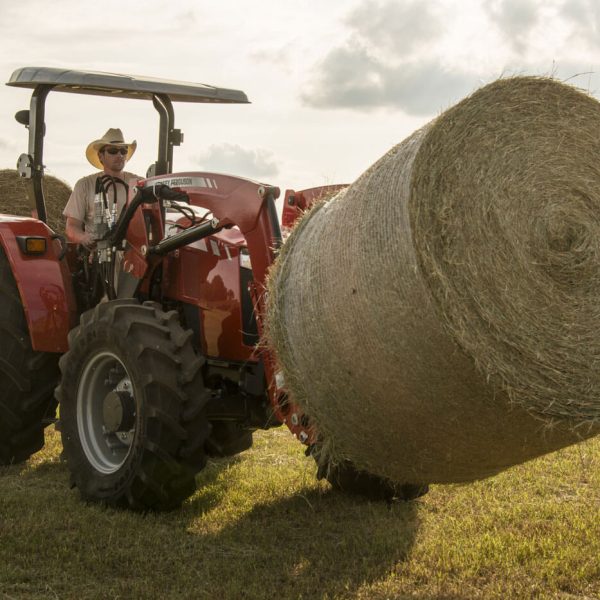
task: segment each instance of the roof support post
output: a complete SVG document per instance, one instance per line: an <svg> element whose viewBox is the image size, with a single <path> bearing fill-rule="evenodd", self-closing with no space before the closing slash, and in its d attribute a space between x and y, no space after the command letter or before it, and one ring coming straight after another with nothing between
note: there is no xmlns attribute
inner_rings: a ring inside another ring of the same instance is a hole
<svg viewBox="0 0 600 600"><path fill-rule="evenodd" d="M45 102L48 94L54 86L41 84L35 87L30 103L29 118L29 133L28 154L20 157L17 165L19 173L22 177L30 179L34 205L31 209L36 211L38 219L44 222L48 221L43 188L42 184L44 171L43 156L43 146L45 131Z"/></svg>
<svg viewBox="0 0 600 600"><path fill-rule="evenodd" d="M171 106L170 112L164 96L165 95L153 94L153 104L159 115L159 130L158 153L157 161L155 164L154 175L163 175L171 172L171 162L168 155L171 154L172 161L172 149L169 154L169 133L171 126L171 120L173 111Z"/></svg>

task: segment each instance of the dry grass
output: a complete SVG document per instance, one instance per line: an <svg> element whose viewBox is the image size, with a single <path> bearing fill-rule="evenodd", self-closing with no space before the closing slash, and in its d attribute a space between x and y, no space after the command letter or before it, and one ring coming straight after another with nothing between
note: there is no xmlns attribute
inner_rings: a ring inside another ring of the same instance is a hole
<svg viewBox="0 0 600 600"><path fill-rule="evenodd" d="M46 448L25 465L0 469L0 599L211 598L227 599L316 598L411 598L480 599L532 598L578 600L600 598L600 440L594 440L513 469L493 479L465 486L437 486L417 503L388 505L347 498L314 481L314 465L303 455L302 448L284 429L257 434L255 448L234 459L212 462L199 478L199 491L177 513L143 516L85 505L68 486L68 472L59 459L60 437L51 429Z"/></svg>

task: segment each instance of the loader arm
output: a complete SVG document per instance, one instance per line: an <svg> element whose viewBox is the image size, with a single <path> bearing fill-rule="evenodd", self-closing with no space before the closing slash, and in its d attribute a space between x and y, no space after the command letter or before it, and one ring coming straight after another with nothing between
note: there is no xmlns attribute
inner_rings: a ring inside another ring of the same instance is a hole
<svg viewBox="0 0 600 600"><path fill-rule="evenodd" d="M140 188L147 190L164 186L187 195L190 204L210 212L218 229L236 226L244 236L252 263L253 279L249 290L253 301L259 336L264 335L265 288L268 271L275 259L282 241L275 201L279 195L279 189L241 178L213 173L180 173L152 178L139 183ZM149 270L155 267L162 259L163 253L154 251L160 248L160 242L164 237L164 215L160 217L161 223L148 227L149 213L156 222L156 215L162 213L154 207L142 206L133 217L127 238L129 248L124 257L124 269L132 281L142 282ZM308 444L313 443L315 435L307 418L299 407L290 402L277 369L275 357L267 347L260 345L256 350L256 356L263 361L270 403L277 419L286 425L301 442ZM182 236L182 247L185 240Z"/></svg>

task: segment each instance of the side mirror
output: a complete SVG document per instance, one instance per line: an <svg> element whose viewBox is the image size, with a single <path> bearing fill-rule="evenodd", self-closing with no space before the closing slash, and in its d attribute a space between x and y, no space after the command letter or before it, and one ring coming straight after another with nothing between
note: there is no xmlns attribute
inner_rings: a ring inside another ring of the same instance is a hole
<svg viewBox="0 0 600 600"><path fill-rule="evenodd" d="M30 121L30 110L20 110L15 114L15 118L17 122L23 125L29 129ZM43 123L42 131L42 135L45 136L46 130L46 125L47 124Z"/></svg>
<svg viewBox="0 0 600 600"><path fill-rule="evenodd" d="M15 118L17 122L25 126L25 127L29 127L30 117L30 111L28 110L20 110L15 114Z"/></svg>

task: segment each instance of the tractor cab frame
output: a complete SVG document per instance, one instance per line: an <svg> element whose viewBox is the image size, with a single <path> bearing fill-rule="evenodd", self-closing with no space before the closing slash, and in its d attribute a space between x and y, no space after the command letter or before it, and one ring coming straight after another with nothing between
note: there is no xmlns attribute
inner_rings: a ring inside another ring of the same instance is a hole
<svg viewBox="0 0 600 600"><path fill-rule="evenodd" d="M31 180L36 211L39 220L46 222L47 216L42 182L44 171L43 155L45 128L45 103L50 92L65 92L119 98L151 100L159 116L159 130L157 160L148 170L147 177L162 175L173 172L173 148L183 143L183 132L175 127L173 102L248 104L248 98L242 91L199 84L160 79L138 77L109 73L51 68L25 67L14 71L8 82L7 86L33 89L29 109L20 111L15 116L16 120L29 128L28 152L20 155L17 168L21 177Z"/></svg>

